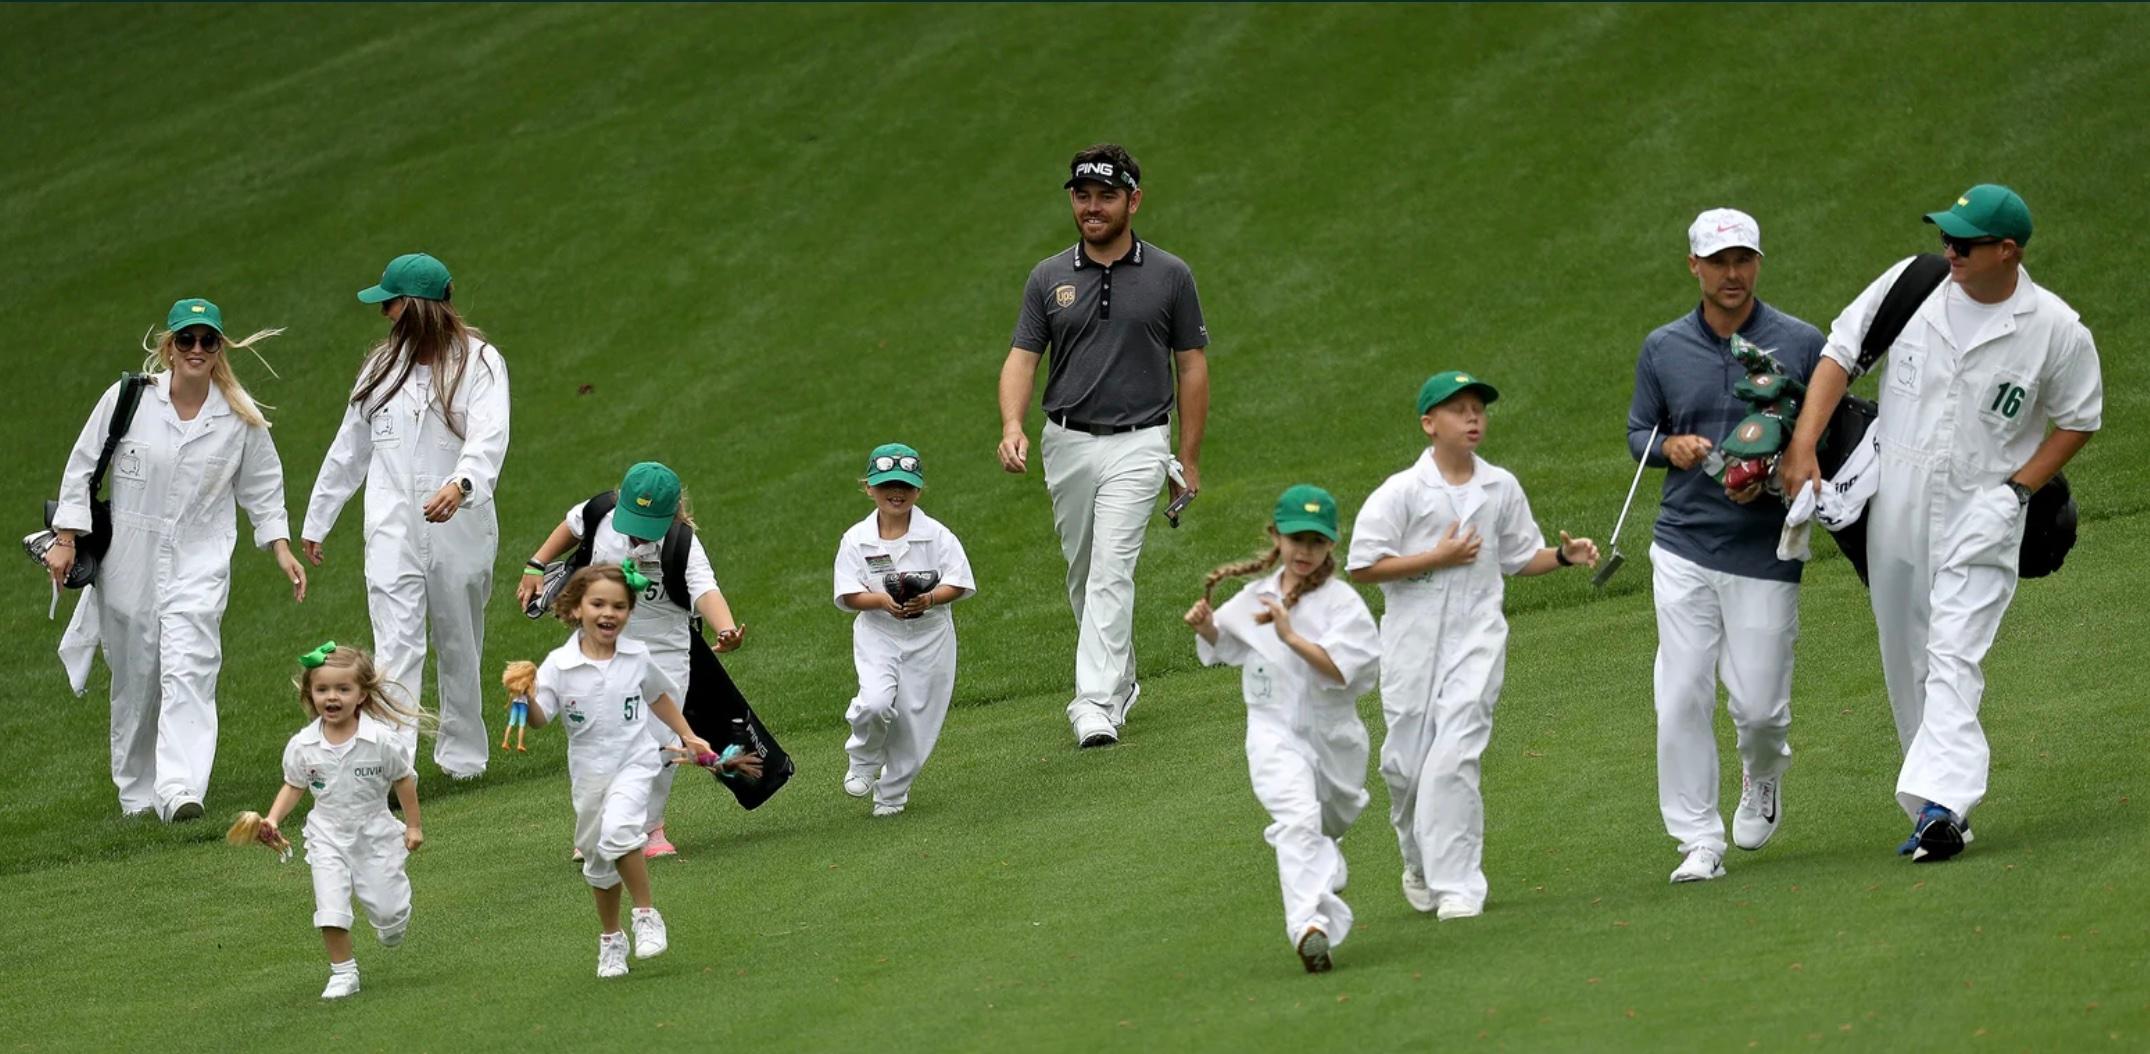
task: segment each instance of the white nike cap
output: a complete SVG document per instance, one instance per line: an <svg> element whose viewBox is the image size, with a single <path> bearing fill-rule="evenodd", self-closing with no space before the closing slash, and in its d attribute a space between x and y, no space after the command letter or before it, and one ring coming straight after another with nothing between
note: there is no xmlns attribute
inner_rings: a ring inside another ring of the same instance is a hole
<svg viewBox="0 0 2150 1054"><path fill-rule="evenodd" d="M1726 208L1715 208L1703 212L1696 218L1689 230L1690 252L1696 257L1707 257L1728 248L1742 247L1754 250L1758 255L1762 254L1759 226L1753 217L1736 209Z"/></svg>

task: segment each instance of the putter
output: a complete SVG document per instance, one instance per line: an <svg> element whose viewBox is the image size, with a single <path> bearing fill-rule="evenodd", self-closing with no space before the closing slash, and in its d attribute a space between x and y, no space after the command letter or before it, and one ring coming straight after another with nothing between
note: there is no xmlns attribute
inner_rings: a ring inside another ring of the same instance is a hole
<svg viewBox="0 0 2150 1054"><path fill-rule="evenodd" d="M1193 500L1197 492L1187 489L1182 463L1175 457L1171 457L1167 463L1168 477L1182 488L1181 493L1168 504L1164 512L1170 527L1175 529L1180 526L1180 517Z"/></svg>
<svg viewBox="0 0 2150 1054"><path fill-rule="evenodd" d="M1593 589L1601 590L1625 560L1617 544L1618 538L1631 507L1644 471L1647 466L1647 450L1653 445L1659 429L1654 425L1650 438L1646 440L1644 456L1638 463L1638 468L1609 542L1607 555L1592 578Z"/></svg>

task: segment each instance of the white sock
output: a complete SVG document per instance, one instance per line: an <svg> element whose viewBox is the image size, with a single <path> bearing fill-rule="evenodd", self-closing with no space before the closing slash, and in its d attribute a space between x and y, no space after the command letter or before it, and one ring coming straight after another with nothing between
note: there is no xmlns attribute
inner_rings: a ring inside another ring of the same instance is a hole
<svg viewBox="0 0 2150 1054"><path fill-rule="evenodd" d="M632 909L632 917L638 919L649 917L656 915L656 910L654 907L644 908L638 907Z"/></svg>
<svg viewBox="0 0 2150 1054"><path fill-rule="evenodd" d="M616 930L611 932L602 934L600 938L602 942L611 943L611 942L624 941L626 938L624 931Z"/></svg>
<svg viewBox="0 0 2150 1054"><path fill-rule="evenodd" d="M340 962L331 962L330 967L333 974L357 973L358 969L355 958Z"/></svg>

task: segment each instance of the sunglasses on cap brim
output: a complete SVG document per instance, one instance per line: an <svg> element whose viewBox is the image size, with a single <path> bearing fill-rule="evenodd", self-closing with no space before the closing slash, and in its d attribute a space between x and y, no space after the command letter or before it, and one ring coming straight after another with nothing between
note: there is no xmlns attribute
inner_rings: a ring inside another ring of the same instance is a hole
<svg viewBox="0 0 2150 1054"><path fill-rule="evenodd" d="M898 469L908 472L918 472L920 467L920 458L913 456L882 456L871 458L869 465L871 472L884 472Z"/></svg>

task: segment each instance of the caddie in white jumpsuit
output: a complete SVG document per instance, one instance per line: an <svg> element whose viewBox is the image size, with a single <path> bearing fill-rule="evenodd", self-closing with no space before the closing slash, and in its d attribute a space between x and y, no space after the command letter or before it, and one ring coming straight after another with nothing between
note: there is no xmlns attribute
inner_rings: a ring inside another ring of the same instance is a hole
<svg viewBox="0 0 2150 1054"><path fill-rule="evenodd" d="M1868 513L1871 592L1886 682L1904 756L1895 795L1915 829L1899 851L1920 860L1948 860L1970 840L1968 818L1986 793L1991 754L1978 717L1985 682L1981 666L2014 592L2028 496L2050 479L2102 424L2102 380L2092 337L2070 305L2034 282L2020 263L2032 230L2029 209L2013 191L1989 183L1968 190L1951 208L1925 217L1941 229L1952 273L1923 303L1888 350L1878 422L1879 482ZM1836 320L1782 472L1788 492L1814 479L1814 444L1858 364L1861 340L1906 259L1875 280Z"/></svg>
<svg viewBox="0 0 2150 1054"><path fill-rule="evenodd" d="M647 838L647 809L652 783L664 761L660 749L646 727L649 705L666 696L677 702L681 689L653 662L646 644L623 635L617 641L613 658L595 661L583 653L579 630L539 665L534 707L546 721L563 721L568 735L568 757L576 822L574 844L583 854L582 869L589 886L608 890L622 883L615 861L642 849Z"/></svg>
<svg viewBox="0 0 2150 1054"><path fill-rule="evenodd" d="M905 809L909 789L934 748L947 714L956 678L957 644L952 613L946 605L976 592L973 574L960 540L940 522L905 500L908 529L897 538L881 537L881 507L845 531L835 557L833 584L836 607L853 613L853 656L859 687L844 716L852 731L844 744L848 757L847 791L871 790L876 815L891 815ZM889 573L937 571L936 601L912 618L846 603L847 597L862 601L861 594L889 595L885 580ZM918 468L872 469L866 477L872 487L894 482L922 486ZM915 451L899 444L886 444L873 453L880 456L917 458Z"/></svg>
<svg viewBox="0 0 2150 1054"><path fill-rule="evenodd" d="M1263 836L1275 848L1288 940L1296 947L1309 929L1320 929L1332 949L1347 937L1354 917L1339 895L1346 875L1339 842L1370 799L1365 787L1371 740L1356 711L1357 699L1373 688L1381 652L1380 634L1365 602L1348 582L1337 576L1301 596L1288 612L1293 631L1325 652L1345 679L1335 683L1280 640L1275 625L1255 622L1266 600L1284 601L1283 567L1243 587L1215 611L1216 643L1196 637L1197 656L1203 664L1239 666L1247 715L1245 750L1253 792L1272 818ZM1307 527L1283 519L1280 511L1279 532ZM1329 498L1327 530L1334 531L1334 503Z"/></svg>
<svg viewBox="0 0 2150 1054"><path fill-rule="evenodd" d="M408 693L402 701L415 709L421 702L428 627L437 653L439 729L433 759L452 778L472 778L484 773L489 754L481 665L486 611L498 541L497 508L493 500L509 438L509 386L504 358L492 345L473 338L461 356L463 370L448 411L461 427L451 428L434 389L448 380L435 365L413 364L405 382L384 399L378 391L363 405L355 401L377 359L404 354L393 337L370 357L314 485L302 533L311 553L329 534L349 498L364 484L365 573L376 657L384 676ZM423 300L444 307L449 277L437 260L417 254L394 261L380 285L361 293L361 299L386 292L390 307ZM443 493L460 492L459 504L449 507L444 522L431 522L425 509ZM418 739L414 729L398 732L414 758Z"/></svg>
<svg viewBox="0 0 2150 1054"><path fill-rule="evenodd" d="M208 383L191 418L183 419L173 397L174 371L165 368L145 389L108 469L112 536L94 584L84 589L60 648L75 694L85 693L91 655L100 645L111 673L110 768L123 814L155 812L166 821L201 817L217 747L217 692L222 656L220 625L226 608L237 532L234 504L247 510L256 548L276 550L302 597L303 576L290 552L281 462L267 426L249 424L228 400L221 383ZM65 537L92 527L89 480L105 442L120 388L117 383L103 394L72 449L62 481L54 527ZM223 336L215 305L193 299L174 305L171 329ZM194 352L180 352L179 370L210 369L183 363Z"/></svg>
<svg viewBox="0 0 2150 1054"><path fill-rule="evenodd" d="M306 859L311 869L316 900L314 926L349 930L354 922L353 899L363 909L384 947L400 944L411 914L412 894L407 872L406 824L391 814L386 802L393 784L415 774L393 725L360 712L357 731L342 744L328 744L318 718L290 739L282 757L285 784L311 792L314 800L303 830Z"/></svg>
<svg viewBox="0 0 2150 1054"><path fill-rule="evenodd" d="M1003 433L997 454L1005 471L1022 474L1028 466L1029 443L1023 427L1040 359L1050 355L1043 404L1047 422L1039 440L1046 484L1067 569L1067 596L1078 625L1074 696L1065 710L1079 747L1115 744L1139 695L1133 643L1134 575L1159 490L1199 490L1199 457L1208 408L1207 332L1191 270L1181 259L1137 238L1129 223L1142 201L1139 166L1117 145L1102 144L1076 154L1066 184L1082 241L1038 263L1029 276L998 391ZM1185 482L1170 481L1170 423L1176 406L1179 419L1178 458Z"/></svg>

